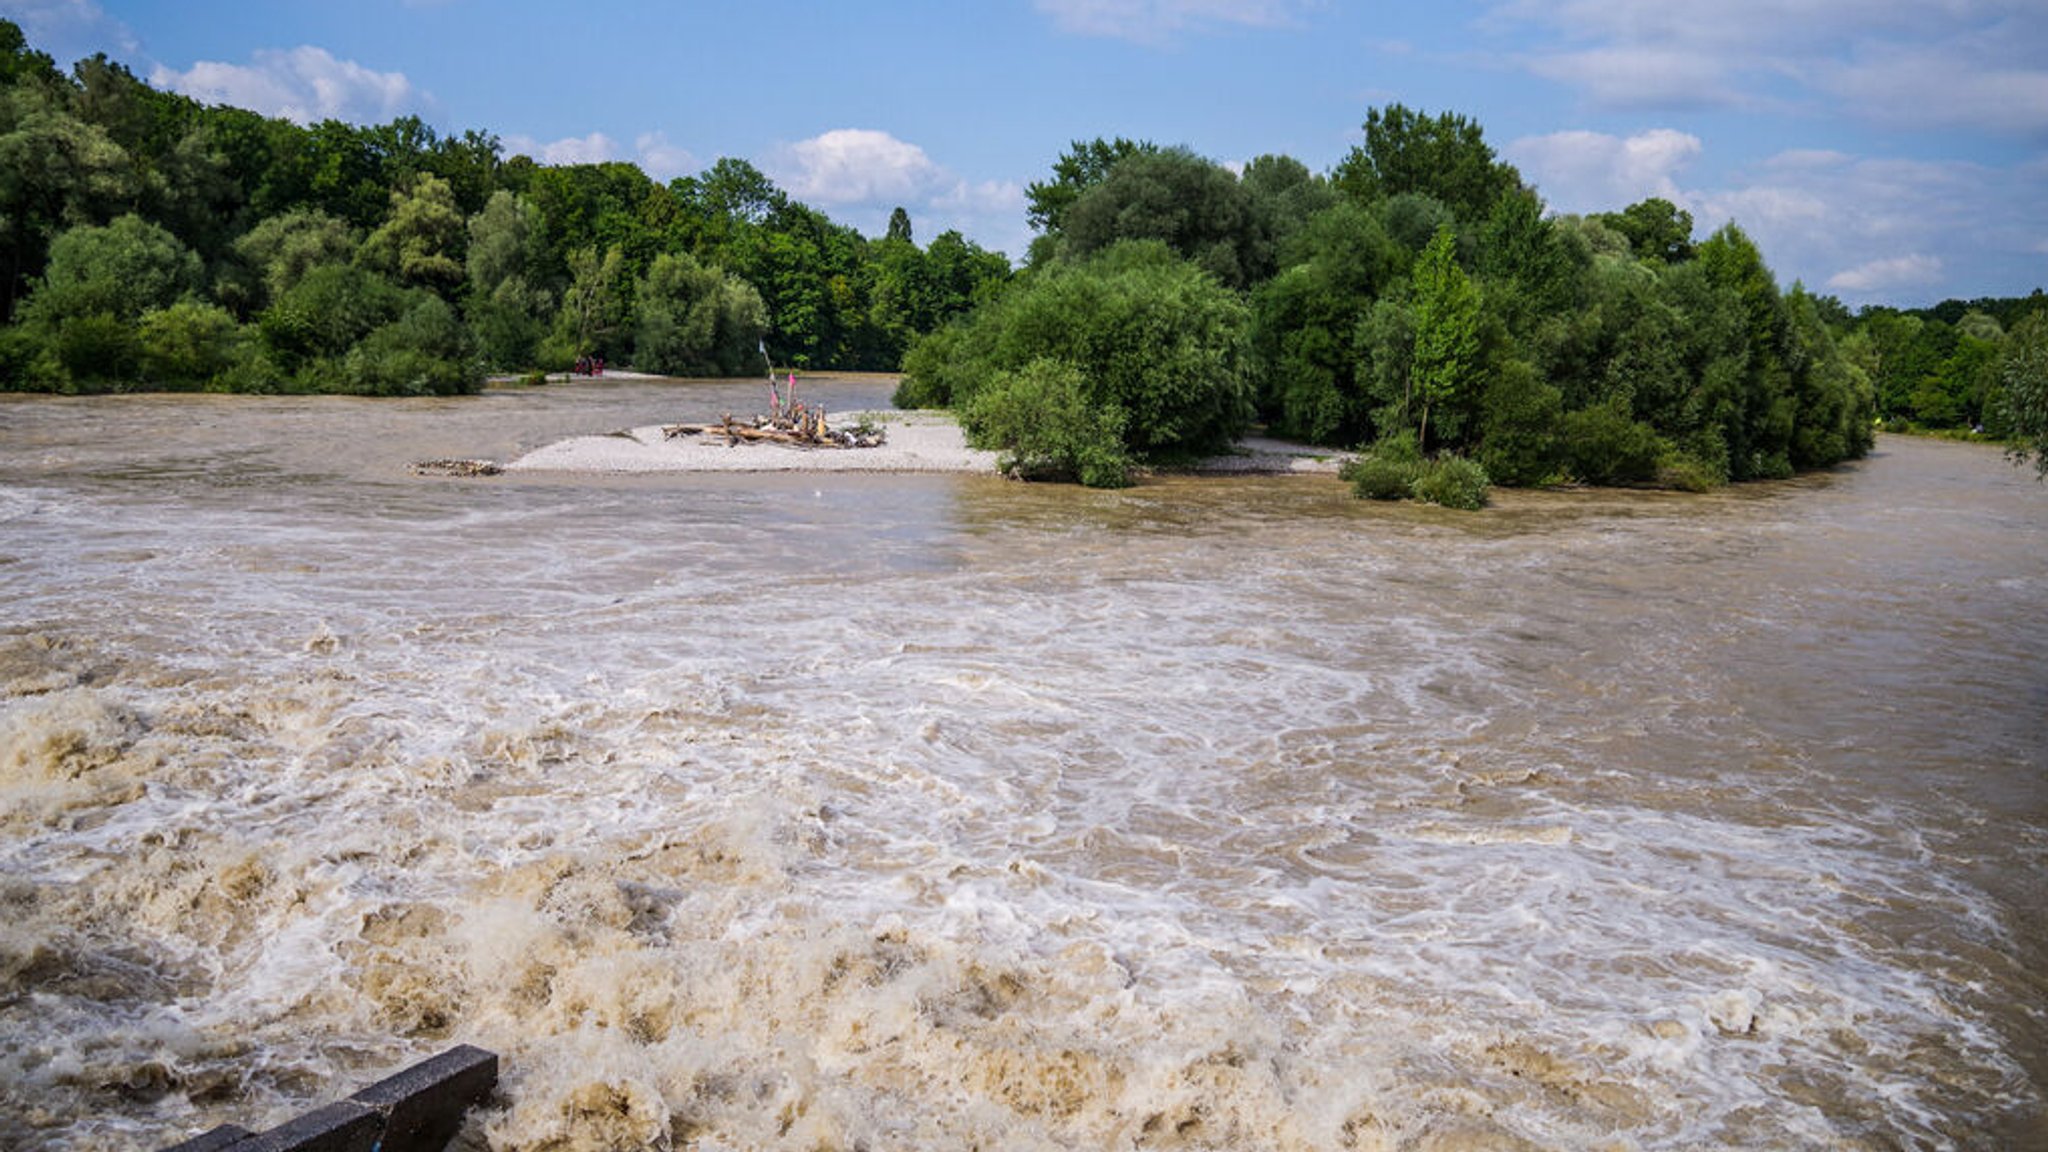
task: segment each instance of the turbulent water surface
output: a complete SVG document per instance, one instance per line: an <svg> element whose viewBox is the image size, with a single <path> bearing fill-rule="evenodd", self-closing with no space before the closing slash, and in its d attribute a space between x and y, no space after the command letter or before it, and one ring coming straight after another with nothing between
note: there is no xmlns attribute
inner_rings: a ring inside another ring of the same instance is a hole
<svg viewBox="0 0 2048 1152"><path fill-rule="evenodd" d="M1356 502L1331 478L1160 479L1114 494L957 476L413 477L413 459L510 455L564 435L756 408L755 387L617 382L431 402L198 398L0 399L0 1146L149 1149L219 1123L268 1126L459 1041L504 1055L503 1099L468 1134L493 1148L2041 1148L2048 1107L2048 491L1988 448L1887 438L1870 460L1826 475L1714 494L1507 493L1481 515ZM886 383L814 384L831 408L880 403Z"/></svg>

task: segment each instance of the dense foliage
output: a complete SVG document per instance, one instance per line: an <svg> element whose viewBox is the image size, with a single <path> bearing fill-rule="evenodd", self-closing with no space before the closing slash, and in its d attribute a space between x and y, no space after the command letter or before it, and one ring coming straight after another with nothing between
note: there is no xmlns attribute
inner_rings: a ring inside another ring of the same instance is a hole
<svg viewBox="0 0 2048 1152"><path fill-rule="evenodd" d="M1137 241L1244 304L1237 375L1251 391L1256 419L1278 434L1339 446L1394 445L1365 466L1360 489L1411 495L1431 459L1468 459L1431 486L1461 502L1477 476L1516 486L1571 481L1699 489L1826 466L1865 454L1878 421L1972 426L2006 437L2043 437L2048 419L2037 328L2018 339L2020 317L2043 313L2039 297L1923 316L1871 308L1861 318L1797 285L1782 291L1753 241L1733 222L1700 239L1687 212L1659 197L1593 216L1551 216L1514 168L1498 160L1476 122L1393 106L1368 112L1363 141L1324 178L1288 157L1262 156L1238 174L1183 150L1127 140L1078 142L1031 191L1031 220L1042 232L1013 294L911 348L899 404L961 403L981 381L1046 356L1077 369L1084 389L1111 396L1100 349L1078 335L1099 331L1086 288L1108 275L1100 257ZM1125 407L1124 446L1140 461L1159 456L1152 430L1180 418L1172 409ZM1178 347L1172 317L1154 313L1144 342L1120 346L1122 356L1166 363ZM1213 330L1216 296L1182 322ZM1395 459L1412 441L1416 460Z"/></svg>
<svg viewBox="0 0 2048 1152"><path fill-rule="evenodd" d="M951 231L920 247L904 210L872 241L790 198L748 162L729 158L662 186L629 163L541 165L476 130L445 137L410 116L377 126L292 123L155 90L101 55L63 72L0 19L0 388L75 391L151 389L437 393L474 390L489 371L561 370L587 357L674 374L738 374L762 364L906 370L899 403L966 405L1001 377L1014 402L1066 414L1075 395L1099 411L1069 429L1074 445L1115 430L1125 461L1163 461L1217 448L1258 420L1277 433L1347 447L1410 432L1424 456L1466 456L1496 483L1646 483L1695 488L1825 466L1866 452L1874 426L1950 429L2008 440L2048 468L2044 296L1849 313L1837 300L1779 288L1754 243L1733 223L1700 240L1687 213L1659 197L1589 217L1553 217L1468 118L1389 106L1368 111L1362 141L1325 176L1289 156L1258 156L1237 173L1186 150L1120 138L1076 143L1026 195L1036 238L1024 273Z"/></svg>
<svg viewBox="0 0 2048 1152"><path fill-rule="evenodd" d="M178 389L440 393L474 390L489 371L563 370L585 356L671 374L759 372L763 345L778 364L894 370L910 341L999 291L1010 275L1009 261L948 231L920 249L901 209L883 238L872 241L789 198L744 160L721 160L699 175L660 186L630 163L541 166L478 131L444 138L414 117L366 128L330 120L305 127L156 90L101 55L77 64L68 76L27 44L16 24L0 23L0 389L75 391Z"/></svg>
<svg viewBox="0 0 2048 1152"><path fill-rule="evenodd" d="M1239 296L1156 240L1124 240L1086 259L1053 264L912 351L897 399L900 406L971 406L982 390L1043 360L1065 364L1078 372L1082 394L1120 433L1123 446L1135 459L1179 459L1220 451L1246 431L1253 413L1246 338L1250 314Z"/></svg>

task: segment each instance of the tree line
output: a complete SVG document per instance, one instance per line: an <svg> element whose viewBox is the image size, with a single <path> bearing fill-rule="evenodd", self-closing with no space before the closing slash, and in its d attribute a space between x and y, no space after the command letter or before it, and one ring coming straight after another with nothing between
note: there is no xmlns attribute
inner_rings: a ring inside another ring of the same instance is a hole
<svg viewBox="0 0 2048 1152"><path fill-rule="evenodd" d="M1484 491L1467 470L1424 477L1440 461L1469 461L1494 483L1646 483L1695 488L1825 466L1867 452L1875 425L1977 429L2048 454L2048 309L2041 296L1856 314L1797 285L1782 292L1754 243L1733 223L1701 240L1688 213L1655 197L1606 214L1553 216L1468 117L1390 106L1368 110L1361 143L1325 174L1277 154L1231 169L1181 148L1125 139L1077 141L1027 193L1036 236L1023 269L950 231L919 247L901 207L873 240L791 198L747 161L728 158L663 186L629 163L542 165L476 130L445 137L412 116L381 125L299 124L156 90L101 54L63 71L0 19L0 388L77 392L153 389L411 394L474 391L490 372L560 371L589 358L670 374L740 374L778 365L905 371L899 404L957 406L972 436L1010 451L1019 472L1121 483L1134 463L1169 463L1225 446L1257 423L1278 434L1344 447L1384 445L1379 490L1401 491L1391 474L1457 492Z"/></svg>
<svg viewBox="0 0 2048 1152"><path fill-rule="evenodd" d="M898 404L956 406L970 432L1019 472L1119 484L1135 462L1165 463L1216 449L1256 424L1310 442L1375 448L1355 478L1364 495L1438 494L1447 503L1477 503L1488 482L1521 485L1574 481L1699 489L1830 465L1868 452L1879 417L1956 422L1998 412L2004 434L2025 435L2025 350L2048 320L2038 298L1944 322L1875 309L1855 318L1836 299L1778 285L1756 244L1733 222L1700 239L1687 212L1658 197L1603 214L1554 216L1469 118L1392 106L1368 111L1361 143L1325 175L1288 156L1263 155L1236 172L1184 149L1125 139L1077 141L1029 192L1035 239L1027 266L1009 292L911 347Z"/></svg>
<svg viewBox="0 0 2048 1152"><path fill-rule="evenodd" d="M76 392L160 389L408 394L474 391L491 371L563 370L584 359L679 375L759 372L762 349L780 365L895 370L909 341L1000 290L1012 274L1008 260L948 231L920 247L901 208L874 241L789 197L745 160L721 159L701 174L659 185L631 163L548 165L505 152L498 138L475 130L445 137L413 116L369 127L328 120L307 126L156 90L101 54L62 72L9 21L0 23L0 388Z"/></svg>

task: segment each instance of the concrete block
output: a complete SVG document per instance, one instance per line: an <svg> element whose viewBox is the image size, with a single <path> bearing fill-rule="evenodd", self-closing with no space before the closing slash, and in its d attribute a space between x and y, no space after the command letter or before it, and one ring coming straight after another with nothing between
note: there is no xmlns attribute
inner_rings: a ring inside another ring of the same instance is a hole
<svg viewBox="0 0 2048 1152"><path fill-rule="evenodd" d="M340 1101L309 1112L288 1123L242 1140L232 1146L232 1152L374 1152L384 1128L382 1115L373 1108L354 1101Z"/></svg>
<svg viewBox="0 0 2048 1152"><path fill-rule="evenodd" d="M498 1055L469 1045L461 1045L412 1066L353 1095L349 1100L377 1111L384 1121L380 1152L442 1152L460 1129L466 1110L488 1099L498 1080Z"/></svg>
<svg viewBox="0 0 2048 1152"><path fill-rule="evenodd" d="M216 1127L169 1148L164 1152L222 1152L252 1135L247 1129L231 1124Z"/></svg>

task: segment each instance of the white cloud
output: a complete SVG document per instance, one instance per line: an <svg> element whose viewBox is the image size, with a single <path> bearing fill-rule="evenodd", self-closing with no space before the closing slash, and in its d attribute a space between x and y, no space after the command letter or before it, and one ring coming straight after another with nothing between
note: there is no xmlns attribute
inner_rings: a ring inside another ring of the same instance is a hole
<svg viewBox="0 0 2048 1152"><path fill-rule="evenodd" d="M1702 150L1702 142L1696 136L1663 127L1625 138L1587 131L1569 131L1515 140L1504 149L1504 155L1537 186L1552 209L1578 213L1611 211L1655 195L1678 203L1684 198L1676 178Z"/></svg>
<svg viewBox="0 0 2048 1152"><path fill-rule="evenodd" d="M1919 127L1967 127L2008 135L2048 137L2048 67L2007 66L1980 53L1961 52L1951 46L1923 49L1892 45L1859 55L1856 59L1817 71L1817 86L1848 103L1861 116L1887 123Z"/></svg>
<svg viewBox="0 0 2048 1152"><path fill-rule="evenodd" d="M507 155L526 155L544 164L553 165L590 164L607 162L618 158L619 152L616 142L602 132L594 131L584 136L564 138L549 142L540 142L529 136L514 134L502 138Z"/></svg>
<svg viewBox="0 0 2048 1152"><path fill-rule="evenodd" d="M1904 256L1876 259L1838 273L1826 280L1826 286L1833 291L1865 294L1927 287L1941 283L1943 264L1939 258L1913 253Z"/></svg>
<svg viewBox="0 0 2048 1152"><path fill-rule="evenodd" d="M946 230L957 230L987 249L1003 252L1015 260L1022 260L1033 234L1026 221L1027 196L1022 184L1008 181L971 182L962 180L932 199L924 211L924 218L915 224L918 243L925 244Z"/></svg>
<svg viewBox="0 0 2048 1152"><path fill-rule="evenodd" d="M1600 104L1664 108L1735 102L1737 98L1722 63L1709 56L1658 47L1620 46L1550 54L1533 57L1529 67L1540 76L1583 89L1590 97Z"/></svg>
<svg viewBox="0 0 2048 1152"><path fill-rule="evenodd" d="M656 181L665 183L695 170L700 166L693 154L683 147L670 143L663 132L655 131L636 136L635 145L640 167Z"/></svg>
<svg viewBox="0 0 2048 1152"><path fill-rule="evenodd" d="M1841 113L1881 125L1972 129L2037 138L2048 134L2048 25L2036 0L1720 0L1708 6L1658 0L1508 0L1494 7L1482 23L1524 45L1520 60L1531 71L1579 90L1599 105L1629 108L1800 105L1829 100Z"/></svg>
<svg viewBox="0 0 2048 1152"><path fill-rule="evenodd" d="M700 166L693 154L683 147L671 143L662 131L644 132L635 137L633 152L629 156L618 142L602 131L593 131L585 135L568 137L544 142L523 134L509 134L500 138L507 155L525 155L547 165L595 164L626 160L634 163L654 181L664 183L695 170Z"/></svg>
<svg viewBox="0 0 2048 1152"><path fill-rule="evenodd" d="M897 139L886 132L863 129L837 129L782 148L763 165L768 173L790 195L809 204L850 204L893 199L899 201L928 198L948 177L918 146Z"/></svg>
<svg viewBox="0 0 2048 1152"><path fill-rule="evenodd" d="M1729 222L1736 223L1757 242L1782 282L1798 280L1841 294L1850 303L1931 304L1944 296L2023 294L2048 280L2048 204L2037 193L2048 159L2002 168L1963 162L1861 157L1836 150L1789 149L1745 170L1709 181L1689 180L1690 169L1709 150L1698 137L1664 127L1626 137L1579 131L1517 139L1502 151L1539 189L1552 211L1585 213L1617 210L1648 196L1662 196L1693 215L1696 236L1704 237ZM1971 283L1960 282L1957 269L1970 269Z"/></svg>
<svg viewBox="0 0 2048 1152"><path fill-rule="evenodd" d="M1025 191L1019 183L995 181L977 182L962 178L931 158L922 147L874 129L837 129L775 149L758 164L785 193L872 237L882 234L893 209L900 206L911 214L914 238L922 245L945 231L956 230L985 247L1021 259L1031 237L1025 221Z"/></svg>
<svg viewBox="0 0 2048 1152"><path fill-rule="evenodd" d="M116 57L133 56L139 49L139 43L124 23L107 15L95 0L0 0L0 16L19 24L31 48L49 53L61 69L97 51L107 51Z"/></svg>
<svg viewBox="0 0 2048 1152"><path fill-rule="evenodd" d="M150 77L153 84L210 103L230 104L304 124L328 118L368 124L385 121L422 102L422 96L401 72L377 72L352 61L339 60L320 47L303 46L289 50L258 50L250 66L203 61L182 72L159 66Z"/></svg>
<svg viewBox="0 0 2048 1152"><path fill-rule="evenodd" d="M1297 11L1305 6L1302 0L1034 0L1035 8L1052 18L1057 28L1072 34L1123 39L1154 45L1171 39L1177 34L1220 25L1275 27L1291 24Z"/></svg>

